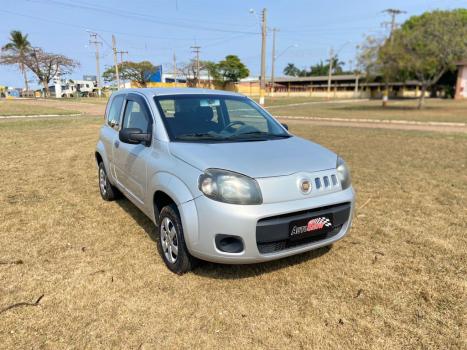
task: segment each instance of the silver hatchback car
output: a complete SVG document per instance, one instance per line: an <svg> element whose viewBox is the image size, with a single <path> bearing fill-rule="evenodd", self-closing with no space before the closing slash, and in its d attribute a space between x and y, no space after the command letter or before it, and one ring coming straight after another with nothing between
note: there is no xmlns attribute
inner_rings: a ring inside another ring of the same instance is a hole
<svg viewBox="0 0 467 350"><path fill-rule="evenodd" d="M286 125L281 124L252 100L236 93L201 89L188 89L151 88L122 90L112 95L107 105L104 124L101 128L95 154L98 167L100 193L104 200L114 200L121 192L154 222L158 233L158 249L169 270L180 274L190 270L198 259L221 263L253 263L282 258L331 244L344 236L349 230L353 215L355 196L347 166L340 157L320 145L290 134Z"/></svg>

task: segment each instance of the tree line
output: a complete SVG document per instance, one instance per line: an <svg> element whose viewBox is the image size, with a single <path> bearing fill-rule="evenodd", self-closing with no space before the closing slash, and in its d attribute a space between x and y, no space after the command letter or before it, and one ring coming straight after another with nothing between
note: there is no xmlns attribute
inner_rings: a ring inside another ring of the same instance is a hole
<svg viewBox="0 0 467 350"><path fill-rule="evenodd" d="M207 75L209 80L214 81L214 84L221 87L225 87L229 83L235 83L249 75L249 70L241 61L237 55L228 55L223 59L218 62L202 60L198 62L192 59L189 63L182 64L177 68L176 77L179 79L186 79L191 85L196 86L199 81L198 73ZM157 72L158 67L147 61L138 62L126 61L118 65L120 78L124 80L135 81L140 87L145 87L150 80L152 75ZM115 66L111 66L104 71L103 75L105 82L115 82L117 79Z"/></svg>
<svg viewBox="0 0 467 350"><path fill-rule="evenodd" d="M0 64L7 65L17 65L23 76L26 92L30 91L27 76L28 69L36 76L39 83L44 86L45 96L49 96L49 83L58 73L63 74L71 73L73 69L79 66L79 62L60 54L47 52L40 48L32 46L28 39L28 35L16 30L10 32L9 42L2 47L0 55Z"/></svg>
<svg viewBox="0 0 467 350"><path fill-rule="evenodd" d="M300 77L321 76L328 75L329 73L330 66L332 66L332 75L351 74L351 71L345 71L344 68L345 63L339 59L337 55L334 55L331 60L329 59L323 62L322 60L318 63L310 66L309 68L300 69L296 67L294 63L288 63L286 67L284 68L283 73L288 76ZM332 65L329 64L332 62Z"/></svg>

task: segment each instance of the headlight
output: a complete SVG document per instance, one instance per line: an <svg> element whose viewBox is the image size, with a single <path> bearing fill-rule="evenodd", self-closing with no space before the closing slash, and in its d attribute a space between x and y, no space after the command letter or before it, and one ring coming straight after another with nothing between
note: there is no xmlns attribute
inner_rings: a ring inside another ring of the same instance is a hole
<svg viewBox="0 0 467 350"><path fill-rule="evenodd" d="M244 175L220 169L207 169L199 178L198 186L201 192L208 197L214 200L227 203L236 204L262 204L262 199L261 192L258 183L253 179Z"/></svg>
<svg viewBox="0 0 467 350"><path fill-rule="evenodd" d="M337 174L343 190L348 188L351 184L351 179L350 172L348 167L342 158L338 157L337 160L336 168Z"/></svg>

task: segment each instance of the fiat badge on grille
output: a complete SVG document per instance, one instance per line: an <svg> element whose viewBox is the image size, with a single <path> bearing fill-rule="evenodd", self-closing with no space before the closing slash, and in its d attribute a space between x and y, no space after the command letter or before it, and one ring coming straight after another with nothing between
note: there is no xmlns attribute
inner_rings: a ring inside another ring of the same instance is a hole
<svg viewBox="0 0 467 350"><path fill-rule="evenodd" d="M311 192L312 185L311 184L310 180L306 179L301 179L299 183L299 186L302 193L307 194Z"/></svg>

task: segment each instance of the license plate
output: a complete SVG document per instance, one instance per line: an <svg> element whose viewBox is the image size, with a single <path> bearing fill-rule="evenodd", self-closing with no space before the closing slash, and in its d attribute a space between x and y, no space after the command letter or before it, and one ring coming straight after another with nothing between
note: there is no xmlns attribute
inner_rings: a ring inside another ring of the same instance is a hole
<svg viewBox="0 0 467 350"><path fill-rule="evenodd" d="M332 230L332 215L322 215L320 216L312 217L310 218L292 221L289 226L289 236L291 240L297 240L305 238L316 235L328 233Z"/></svg>

